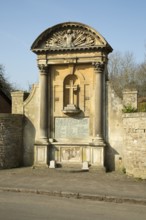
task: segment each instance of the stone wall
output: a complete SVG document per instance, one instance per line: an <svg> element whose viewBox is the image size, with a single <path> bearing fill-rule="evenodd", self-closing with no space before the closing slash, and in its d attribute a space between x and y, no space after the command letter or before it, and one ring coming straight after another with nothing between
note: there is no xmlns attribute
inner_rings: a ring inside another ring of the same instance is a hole
<svg viewBox="0 0 146 220"><path fill-rule="evenodd" d="M123 115L123 126L125 131L124 134L124 153L123 151L124 166L126 169L126 173L138 178L146 179L146 113L126 113L124 114Z"/></svg>
<svg viewBox="0 0 146 220"><path fill-rule="evenodd" d="M29 96L28 97L23 104L23 109L25 117L24 119L23 138L23 145L24 149L23 156L23 160L24 166L32 166L34 162L34 144L38 137L38 132L37 134L39 119L39 87L37 84L33 86Z"/></svg>
<svg viewBox="0 0 146 220"><path fill-rule="evenodd" d="M106 117L105 132L106 147L105 150L105 165L108 171L117 170L121 171L125 169L128 175L133 175L134 177L146 179L146 132L146 113L123 113L122 110L125 105L130 105L135 108L137 107L137 92L132 91L127 91L123 93L123 100L118 97L112 88L109 82L107 82L106 97L106 113L104 116ZM13 115L7 114L0 114L0 169L4 168L19 167L20 165L29 166L33 165L34 157L34 144L37 139L39 135L36 131L38 130L38 126L39 112L39 89L38 85L34 85L30 94L26 100L24 98L24 93L22 92L13 93Z"/></svg>
<svg viewBox="0 0 146 220"><path fill-rule="evenodd" d="M23 151L22 144L22 136L23 116L21 115L1 114L0 115L0 169L11 168L18 167L22 165L22 155Z"/></svg>
<svg viewBox="0 0 146 220"><path fill-rule="evenodd" d="M105 163L107 170L111 171L113 170L126 171L127 174L139 178L146 179L146 113L135 112L127 113L123 113L124 106L130 106L135 109L137 109L137 91L132 90L132 91L126 89L123 93L123 100L118 97L112 88L112 87L108 81L107 86L107 108L106 139L107 145L105 153Z"/></svg>
<svg viewBox="0 0 146 220"><path fill-rule="evenodd" d="M23 109L24 111L23 107L23 103L27 97L28 97L29 93L22 91L16 91L11 93L12 101L12 114L23 114Z"/></svg>
<svg viewBox="0 0 146 220"><path fill-rule="evenodd" d="M15 114L22 114L24 115L23 124L23 135L22 139L23 151L23 166L31 166L33 165L34 157L34 147L35 139L37 139L38 135L36 132L38 126L39 118L39 89L38 85L32 85L32 89L29 95L26 93L22 91L20 91L12 92L12 113Z"/></svg>
<svg viewBox="0 0 146 220"><path fill-rule="evenodd" d="M123 164L122 158L123 156L123 132L124 132L122 124L122 115L123 101L117 96L110 83L108 82L107 81L106 96L107 97L106 104L106 130L106 143L107 145L105 149L105 164L108 172L109 171L118 170L122 170Z"/></svg>

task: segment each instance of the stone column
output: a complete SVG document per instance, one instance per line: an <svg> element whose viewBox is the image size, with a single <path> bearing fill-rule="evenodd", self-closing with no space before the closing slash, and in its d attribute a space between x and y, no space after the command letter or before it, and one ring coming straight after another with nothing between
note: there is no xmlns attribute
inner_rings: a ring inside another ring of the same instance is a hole
<svg viewBox="0 0 146 220"><path fill-rule="evenodd" d="M93 63L95 75L95 92L94 97L95 95L94 101L95 99L94 106L94 138L95 138L94 141L98 143L98 142L102 143L103 141L103 79L104 63L102 62L96 62L94 63Z"/></svg>
<svg viewBox="0 0 146 220"><path fill-rule="evenodd" d="M34 167L48 167L48 144L49 146L48 139L48 75L47 71L48 69L47 65L40 64L42 65L38 65L38 66L40 70L40 110L39 129L39 137L35 144L34 149Z"/></svg>
<svg viewBox="0 0 146 220"><path fill-rule="evenodd" d="M40 140L45 141L49 140L48 139L48 75L47 71L48 67L47 66L42 64L43 65L38 65L38 66L40 70L40 135L39 133Z"/></svg>
<svg viewBox="0 0 146 220"><path fill-rule="evenodd" d="M95 78L94 87L94 107L93 116L94 114L93 121L93 139L92 141L93 145L91 151L92 149L92 154L91 158L92 164L92 169L99 170L99 169L104 170L104 150L105 144L103 138L103 107L104 103L103 98L103 81L104 77L103 75L104 67L104 63L102 62L95 62L93 63L94 69Z"/></svg>

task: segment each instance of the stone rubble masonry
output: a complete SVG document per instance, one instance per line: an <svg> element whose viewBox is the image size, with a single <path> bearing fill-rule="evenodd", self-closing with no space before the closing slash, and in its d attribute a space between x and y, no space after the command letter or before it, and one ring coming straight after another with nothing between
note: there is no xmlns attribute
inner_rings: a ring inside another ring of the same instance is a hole
<svg viewBox="0 0 146 220"><path fill-rule="evenodd" d="M109 82L108 81L107 88L107 112L106 135L106 139L108 146L106 149L105 160L106 167L110 170L117 170L126 172L129 175L139 178L146 179L146 113L142 112L130 113L122 113L123 107L128 105L136 109L137 109L137 95L138 95L137 91L132 90L125 90L123 93L123 100L117 96Z"/></svg>
<svg viewBox="0 0 146 220"><path fill-rule="evenodd" d="M13 115L5 113L6 114L0 114L0 169L11 168L20 167L22 162L22 132L23 116L21 115Z"/></svg>
<svg viewBox="0 0 146 220"><path fill-rule="evenodd" d="M123 137L123 154L124 166L126 169L126 173L132 175L137 178L139 178L146 179L146 113L144 112L138 112L136 113L132 112L130 113L126 113L122 115L123 119L123 126L124 130ZM123 92L123 105L127 104L133 107L133 108L137 109L137 95L138 95L137 91L131 90L133 91L127 90Z"/></svg>
<svg viewBox="0 0 146 220"><path fill-rule="evenodd" d="M123 124L125 132L124 137L124 164L126 169L126 173L132 175L137 178L139 178L146 179L146 113L142 113L138 112L140 113L129 113L123 114Z"/></svg>

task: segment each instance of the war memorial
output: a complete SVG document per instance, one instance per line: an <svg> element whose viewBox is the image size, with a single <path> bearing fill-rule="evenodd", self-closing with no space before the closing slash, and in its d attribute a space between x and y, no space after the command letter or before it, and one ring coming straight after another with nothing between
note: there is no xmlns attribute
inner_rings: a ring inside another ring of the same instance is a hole
<svg viewBox="0 0 146 220"><path fill-rule="evenodd" d="M45 167L57 169L59 167L70 167L98 171L103 169L103 172L115 170L123 171L135 177L146 178L146 138L145 134L146 128L146 113L142 112L130 113L123 113L122 110L124 105L130 104L136 108L137 106L137 91L123 90L123 99L120 99L113 90L108 79L108 55L112 52L112 48L101 34L87 25L76 22L65 22L49 28L39 35L31 46L31 50L36 56L36 65L38 66L39 80L38 84L33 85L29 95L23 91L16 91L12 93L12 114L1 114L0 119L0 169L23 166L41 167Z"/></svg>

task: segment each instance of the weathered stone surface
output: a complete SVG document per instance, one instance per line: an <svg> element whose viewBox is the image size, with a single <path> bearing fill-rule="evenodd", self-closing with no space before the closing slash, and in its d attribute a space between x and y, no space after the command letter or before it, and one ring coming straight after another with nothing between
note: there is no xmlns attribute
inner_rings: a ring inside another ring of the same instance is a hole
<svg viewBox="0 0 146 220"><path fill-rule="evenodd" d="M11 93L12 99L12 114L21 114L25 113L23 111L23 103L26 98L27 98L28 94L28 93L21 91L15 91L17 92L13 92Z"/></svg>
<svg viewBox="0 0 146 220"><path fill-rule="evenodd" d="M125 132L124 135L124 153L123 151L124 157L124 164L127 173L132 175L138 178L145 178L146 180L146 113L128 113L123 115L123 124Z"/></svg>
<svg viewBox="0 0 146 220"><path fill-rule="evenodd" d="M87 137L88 139L89 135L89 118L55 118L55 138L79 138L83 137L83 138Z"/></svg>
<svg viewBox="0 0 146 220"><path fill-rule="evenodd" d="M34 148L35 138L37 141L38 135L39 137L38 131L39 115L39 90L38 85L33 85L32 89L29 96L28 97L23 104L24 114L25 115L23 127L23 149L24 147L23 156L23 162L24 166L32 166L34 162Z"/></svg>
<svg viewBox="0 0 146 220"><path fill-rule="evenodd" d="M107 82L106 93L107 97L106 110L106 115L105 134L106 138L107 146L105 149L105 162L107 170L111 171L112 170L119 170L120 167L119 166L117 162L117 157L121 157L122 159L123 151L123 136L124 130L122 124L122 112L123 106L122 99L121 99L117 96L110 83L111 82Z"/></svg>
<svg viewBox="0 0 146 220"><path fill-rule="evenodd" d="M0 169L8 168L19 167L21 164L22 166L22 156L23 150L22 145L22 141L23 121L23 116L21 115L1 114L0 115Z"/></svg>
<svg viewBox="0 0 146 220"><path fill-rule="evenodd" d="M131 106L132 108L137 109L137 100L138 92L135 90L127 90L129 89L123 91L123 105L126 106Z"/></svg>
<svg viewBox="0 0 146 220"><path fill-rule="evenodd" d="M53 160L54 150L57 155L57 162L63 163L64 162L68 163L72 162L77 163L82 163L85 155L90 161L90 165L93 164L96 166L103 166L104 162L103 154L105 145L103 126L105 123L105 81L107 73L107 68L108 54L113 50L110 46L100 34L92 28L83 24L75 22L66 22L50 28L44 32L36 39L31 48L33 52L37 54L37 62L40 73L40 77L38 97L38 114L36 119L38 127L34 126L36 130L35 142L41 142L53 140L49 144L54 146L54 148L50 148L48 159ZM89 155L85 150L86 146L92 151ZM62 147L55 149L60 143Z"/></svg>

